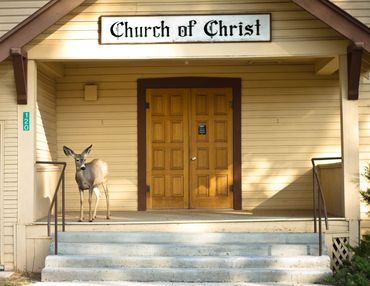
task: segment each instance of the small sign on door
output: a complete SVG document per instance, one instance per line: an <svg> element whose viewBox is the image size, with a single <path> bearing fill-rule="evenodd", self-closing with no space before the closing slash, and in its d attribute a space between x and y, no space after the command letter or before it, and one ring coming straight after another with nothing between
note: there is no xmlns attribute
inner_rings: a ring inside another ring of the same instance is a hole
<svg viewBox="0 0 370 286"><path fill-rule="evenodd" d="M198 135L206 135L207 131L206 128L206 124L204 123L199 123L198 126Z"/></svg>

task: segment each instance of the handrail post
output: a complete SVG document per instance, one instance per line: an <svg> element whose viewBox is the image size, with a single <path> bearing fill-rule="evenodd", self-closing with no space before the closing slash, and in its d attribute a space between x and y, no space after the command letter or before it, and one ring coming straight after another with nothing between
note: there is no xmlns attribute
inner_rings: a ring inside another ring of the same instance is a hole
<svg viewBox="0 0 370 286"><path fill-rule="evenodd" d="M317 192L315 176L315 170L316 166L315 165L314 160L311 160L313 168L312 170L313 180L313 209L314 227L314 233L317 233L317 216L316 199L316 192Z"/></svg>
<svg viewBox="0 0 370 286"><path fill-rule="evenodd" d="M47 225L47 229L48 237L50 237L51 233L50 224L51 226L51 213L49 210L48 214Z"/></svg>
<svg viewBox="0 0 370 286"><path fill-rule="evenodd" d="M322 234L322 209L324 212L326 229L328 230L328 216L327 212L326 203L322 189L319 176L317 171L317 167L315 161L316 160L322 161L327 160L342 160L342 157L329 157L325 158L311 158L312 165L313 179L313 212L314 228L314 232L317 233L317 215L318 217L318 222L319 250L319 254L321 257L323 252L322 239L323 241Z"/></svg>
<svg viewBox="0 0 370 286"><path fill-rule="evenodd" d="M65 168L63 168L62 173L62 231L65 232Z"/></svg>
<svg viewBox="0 0 370 286"><path fill-rule="evenodd" d="M54 235L55 239L54 244L55 255L59 254L58 253L58 208L57 210L58 204L58 197L56 192L54 207L54 214L55 228L54 232L55 231Z"/></svg>
<svg viewBox="0 0 370 286"><path fill-rule="evenodd" d="M318 210L319 226L319 256L322 256L322 223L321 218L322 220L321 207L321 201L319 197L318 200Z"/></svg>

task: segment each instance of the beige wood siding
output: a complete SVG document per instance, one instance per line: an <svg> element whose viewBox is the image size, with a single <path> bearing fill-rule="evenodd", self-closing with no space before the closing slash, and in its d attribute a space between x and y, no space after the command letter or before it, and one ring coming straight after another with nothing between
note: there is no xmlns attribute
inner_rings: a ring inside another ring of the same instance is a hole
<svg viewBox="0 0 370 286"><path fill-rule="evenodd" d="M29 16L35 12L49 1L43 0L24 0L20 1L8 0L0 0L0 37L8 31L15 27L19 23L26 19Z"/></svg>
<svg viewBox="0 0 370 286"><path fill-rule="evenodd" d="M58 160L68 160L69 164L67 174L67 206L74 210L78 210L78 193L74 178L74 163L63 155L62 146L66 145L78 151L93 143L91 158L98 157L107 161L110 166L110 185L113 210L137 209L137 132L136 79L143 78L181 76L213 76L242 77L242 151L243 209L309 209L312 203L311 174L310 158L317 156L336 156L340 154L340 130L339 93L337 76L316 76L312 64L279 64L250 65L246 62L191 62L173 62L91 63L66 63L65 78L57 80L57 110ZM98 101L83 101L83 88L85 83L95 83L98 87ZM99 209L104 210L103 201Z"/></svg>
<svg viewBox="0 0 370 286"><path fill-rule="evenodd" d="M173 58L189 56L196 57L210 57L236 55L248 51L244 56L283 56L320 54L327 55L334 51L339 52L346 47L341 43L344 38L328 26L317 19L289 0L273 0L257 1L253 0L235 1L220 0L216 1L198 1L190 0L182 1L166 0L158 2L153 0L145 1L124 1L88 0L39 36L30 46L29 57L34 58L82 58L89 58L94 59L111 57L112 58L162 58L169 57ZM272 13L272 43L234 43L214 45L203 44L201 48L196 48L188 44L178 44L174 46L169 44L153 45L158 48L147 49L145 45L99 45L98 21L100 16L111 15L151 15L166 14L171 15L182 14L225 14L229 13Z"/></svg>
<svg viewBox="0 0 370 286"><path fill-rule="evenodd" d="M249 209L310 209L312 205L312 179L310 158L316 157L340 156L340 124L339 91L337 77L317 77L312 72L312 66L286 66L262 67L257 69L251 74L245 75L243 94L243 110L242 114L243 122L242 149L243 187L243 207Z"/></svg>
<svg viewBox="0 0 370 286"><path fill-rule="evenodd" d="M366 165L370 162L370 80L363 77L361 79L359 101L359 112L360 144L360 162L361 166L360 170L362 174ZM370 211L370 206L366 206L363 202L361 208L361 218L364 220L361 225L363 233L370 230L370 216L367 215L367 212ZM362 176L360 176L360 186L362 190L366 190L366 188L370 187L370 184L366 182L365 178Z"/></svg>
<svg viewBox="0 0 370 286"><path fill-rule="evenodd" d="M17 221L17 211L18 207L17 192L17 183L18 179L17 172L17 140L18 136L16 92L15 90L13 70L11 63L6 61L0 64L0 76L1 80L0 97L0 121L4 123L4 143L3 141L4 148L3 152L4 156L3 161L4 162L2 198L3 226L2 235L4 248L2 252L4 255L4 261L1 261L8 270L12 270L14 266L15 243L14 228Z"/></svg>
<svg viewBox="0 0 370 286"><path fill-rule="evenodd" d="M68 162L66 178L67 178L67 208L74 210L79 210L79 195L77 186L74 179L75 165L72 158L67 158L63 152L63 145L68 146L78 153L91 144L94 144L89 159L99 158L108 162L110 171L109 180L110 197L112 210L137 210L137 170L136 95L135 75L130 76L127 67L123 69L119 67L107 68L96 65L89 67L69 64L65 71L65 78L57 80L57 123L58 159ZM98 85L98 101L84 101L84 85L88 83L94 83ZM103 211L105 203L103 194L100 206ZM87 202L87 194L84 201Z"/></svg>
<svg viewBox="0 0 370 286"><path fill-rule="evenodd" d="M363 23L370 27L370 1L368 0L330 0L339 7L344 10L351 15L356 18Z"/></svg>
<svg viewBox="0 0 370 286"><path fill-rule="evenodd" d="M36 141L37 141L36 148L36 156L37 160L44 161L55 161L57 157L57 145L56 128L56 108L55 85L55 81L44 73L42 72L38 72L38 83L37 106L37 110Z"/></svg>
<svg viewBox="0 0 370 286"><path fill-rule="evenodd" d="M0 120L0 265L3 265L4 257L4 238L3 213L3 192L4 186L3 188L4 178L4 159L3 161L4 155L4 122Z"/></svg>
<svg viewBox="0 0 370 286"><path fill-rule="evenodd" d="M56 107L55 80L45 71L39 66L37 77L37 92L36 115L36 160L41 161L56 161L57 157ZM34 217L35 220L46 217L51 203L60 173L60 166L40 164L36 168L37 172L36 181Z"/></svg>
<svg viewBox="0 0 370 286"><path fill-rule="evenodd" d="M99 16L112 15L147 15L170 14L204 14L261 13L272 13L272 25L274 41L298 40L324 38L337 39L339 35L326 25L317 20L304 10L288 0L268 0L255 2L255 0L233 1L197 1L191 0L181 1L167 0L159 2L154 0L130 2L122 1L88 0L73 11L66 17L60 21L45 33L40 36L40 39L46 38L50 40L98 40L97 25Z"/></svg>

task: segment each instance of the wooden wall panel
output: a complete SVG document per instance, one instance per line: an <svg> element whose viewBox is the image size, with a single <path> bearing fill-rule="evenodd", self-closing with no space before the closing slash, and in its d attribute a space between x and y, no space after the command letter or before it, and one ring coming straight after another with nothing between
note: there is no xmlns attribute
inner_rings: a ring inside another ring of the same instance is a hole
<svg viewBox="0 0 370 286"><path fill-rule="evenodd" d="M3 152L4 156L3 161L4 166L2 188L2 200L1 205L3 216L3 225L2 234L4 246L3 252L4 260L0 262L5 265L6 270L13 270L15 261L15 239L14 234L17 221L18 195L17 191L18 179L17 170L18 158L17 153L18 127L16 93L14 81L13 68L11 62L6 61L0 64L0 76L2 85L0 89L0 119L4 124L3 130L4 148Z"/></svg>
<svg viewBox="0 0 370 286"><path fill-rule="evenodd" d="M62 152L62 145L67 145L78 151L93 143L91 158L98 157L107 161L110 166L110 183L112 203L112 210L137 209L137 166L136 79L141 78L179 76L197 76L242 77L242 191L244 209L310 209L312 204L311 167L310 158L321 156L340 156L340 116L338 80L337 76L315 76L314 65L307 63L267 64L250 64L239 61L191 61L187 63L180 61L139 61L137 62L115 62L66 63L65 77L56 81L57 102L58 160L68 160L69 164L67 174L68 208L78 210L78 192L73 178L74 174L73 162L66 158ZM83 101L83 86L87 83L94 83L98 85L98 101ZM99 209L105 208L102 201Z"/></svg>
<svg viewBox="0 0 370 286"><path fill-rule="evenodd" d="M115 1L95 0L85 2L40 35L27 46L30 58L37 59L102 59L113 58L120 59L165 58L226 57L231 54L243 57L264 57L305 56L318 55L325 56L344 52L346 48L346 40L338 33L289 0L271 0L257 1L253 0L235 1L220 0L216 1L203 0L199 1L188 0L180 2L172 0L156 1ZM237 14L240 13L272 13L272 43L225 43L216 45L208 44L197 46L186 44L154 44L148 50L146 45L99 45L99 17L113 15L133 16L138 15L156 15L160 14L173 15L196 14Z"/></svg>
<svg viewBox="0 0 370 286"><path fill-rule="evenodd" d="M79 196L77 186L74 180L75 169L73 160L65 156L62 150L63 145L66 145L78 153L91 144L94 144L88 159L99 158L109 162L109 179L108 183L110 191L111 210L137 210L137 163L136 106L135 81L131 78L129 87L127 80L123 80L125 72L120 69L116 71L123 79L110 78L111 69L98 64L93 67L100 70L95 76L91 76L89 69L82 66L67 66L64 78L57 80L57 116L58 160L67 161L67 209L72 210L79 210ZM85 83L93 83L98 85L98 99L94 101L84 101L84 90ZM105 210L105 196L103 195L98 210ZM87 195L86 200L85 206L87 206Z"/></svg>
<svg viewBox="0 0 370 286"><path fill-rule="evenodd" d="M360 85L359 106L359 113L360 153L360 170L362 174L365 168L370 162L370 80L362 76ZM366 213L370 211L370 206L366 206L363 202L361 205L361 215L362 221L361 225L362 229L361 229L363 234L370 229L370 216ZM360 187L363 191L370 186L363 176L360 176Z"/></svg>
<svg viewBox="0 0 370 286"><path fill-rule="evenodd" d="M112 1L98 0L96 1L85 1L84 4L77 8L47 31L38 37L40 39L65 41L74 40L91 40L98 39L97 27L97 21L100 16L113 15L139 15L178 14L221 14L244 13L273 13L272 20L273 37L274 41L291 40L315 40L319 38L324 39L337 39L341 37L326 25L317 20L304 10L288 0L273 0L257 1L253 0L237 1L214 1L210 2L206 0L198 1L189 0L180 2L172 0L159 1L139 1L135 2L121 1Z"/></svg>
<svg viewBox="0 0 370 286"><path fill-rule="evenodd" d="M344 10L348 13L356 18L365 24L370 27L370 4L368 0L331 0L331 2L332 2Z"/></svg>
<svg viewBox="0 0 370 286"><path fill-rule="evenodd" d="M2 0L0 3L0 37L19 23L35 12L49 1L45 0L26 0L18 1L6 0Z"/></svg>
<svg viewBox="0 0 370 286"><path fill-rule="evenodd" d="M37 160L44 161L55 161L57 157L57 150L56 115L56 106L55 85L55 81L44 73L39 71L38 74L38 84L37 105L37 109L36 142L37 140L36 149L36 156Z"/></svg>

